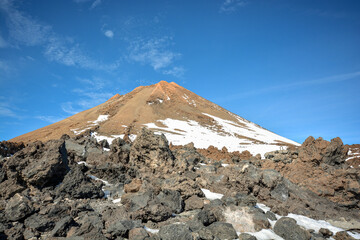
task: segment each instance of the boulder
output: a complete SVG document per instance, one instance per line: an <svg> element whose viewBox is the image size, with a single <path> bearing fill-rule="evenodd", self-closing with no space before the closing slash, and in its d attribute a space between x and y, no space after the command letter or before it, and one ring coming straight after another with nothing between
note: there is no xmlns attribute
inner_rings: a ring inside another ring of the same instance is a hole
<svg viewBox="0 0 360 240"><path fill-rule="evenodd" d="M156 135L151 131L145 128L143 128L131 147L129 162L130 166L138 166L144 169L148 168L160 171L172 171L172 167L174 166L174 157L169 147L167 139L164 135Z"/></svg>
<svg viewBox="0 0 360 240"><path fill-rule="evenodd" d="M177 213L177 214L182 212L184 208L184 202L179 192L177 191L172 190L164 189L156 197L162 205L169 207L173 213Z"/></svg>
<svg viewBox="0 0 360 240"><path fill-rule="evenodd" d="M31 201L26 197L19 194L15 194L8 202L6 205L5 212L7 218L11 221L18 221L23 219L32 214L35 210L32 205Z"/></svg>
<svg viewBox="0 0 360 240"><path fill-rule="evenodd" d="M50 235L53 237L66 237L67 233L71 226L75 226L76 224L76 223L71 216L67 216L61 219L61 220L57 222L54 228L51 232Z"/></svg>
<svg viewBox="0 0 360 240"><path fill-rule="evenodd" d="M171 240L175 239L182 240L192 240L192 236L191 231L187 225L183 224L179 223L181 224L172 224L161 227L159 231L158 235L161 240Z"/></svg>
<svg viewBox="0 0 360 240"><path fill-rule="evenodd" d="M223 222L216 222L207 227L211 232L214 236L220 239L234 239L238 238L238 236L232 224Z"/></svg>
<svg viewBox="0 0 360 240"><path fill-rule="evenodd" d="M129 231L132 229L141 227L141 226L140 222L136 221L124 220L116 222L114 224L110 225L106 232L111 235L112 238L120 237L127 238L129 237Z"/></svg>
<svg viewBox="0 0 360 240"><path fill-rule="evenodd" d="M188 211L188 210L201 209L204 207L204 200L195 195L192 196L185 201L185 210Z"/></svg>
<svg viewBox="0 0 360 240"><path fill-rule="evenodd" d="M91 181L89 177L84 174L78 166L75 166L65 177L62 183L57 187L56 192L56 196L69 196L76 199L83 198L88 198L93 199L97 198L101 198L105 195L101 189L102 182L96 184Z"/></svg>
<svg viewBox="0 0 360 240"><path fill-rule="evenodd" d="M149 234L147 232L144 228L134 228L130 230L128 236L129 234L129 240L145 240L149 238Z"/></svg>
<svg viewBox="0 0 360 240"><path fill-rule="evenodd" d="M310 233L298 225L297 225L295 220L291 218L287 217L283 217L277 221L273 229L276 234L280 236L286 240L309 240L311 237Z"/></svg>
<svg viewBox="0 0 360 240"><path fill-rule="evenodd" d="M334 236L333 238L336 240L354 240L356 239L351 236L345 231L339 231L341 232L337 232Z"/></svg>
<svg viewBox="0 0 360 240"><path fill-rule="evenodd" d="M140 189L142 185L142 180L140 179L134 179L130 182L132 183L126 184L124 185L124 189L125 193L129 193L138 192Z"/></svg>
<svg viewBox="0 0 360 240"><path fill-rule="evenodd" d="M28 164L21 172L24 180L30 184L40 188L47 186L54 186L58 184L64 177L69 170L67 156L67 152L65 146L65 142L60 140L53 140L55 141L50 141L45 144L44 148L39 151L43 151L42 157L38 159L30 159Z"/></svg>

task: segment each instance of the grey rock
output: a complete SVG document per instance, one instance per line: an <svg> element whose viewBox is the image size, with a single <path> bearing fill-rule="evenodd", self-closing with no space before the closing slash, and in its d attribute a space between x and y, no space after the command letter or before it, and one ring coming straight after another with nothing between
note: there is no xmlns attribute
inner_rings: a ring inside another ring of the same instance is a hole
<svg viewBox="0 0 360 240"><path fill-rule="evenodd" d="M258 239L254 236L250 234L246 233L241 233L239 236L239 240L256 240Z"/></svg>
<svg viewBox="0 0 360 240"><path fill-rule="evenodd" d="M220 239L235 239L238 237L236 232L232 224L227 223L223 222L214 222L216 223L212 223L210 226L206 227L211 231L214 236L219 238Z"/></svg>
<svg viewBox="0 0 360 240"><path fill-rule="evenodd" d="M95 184L91 181L89 177L84 174L78 166L75 166L65 177L62 183L57 187L56 191L57 197L64 196L69 196L73 198L89 198L93 199L98 198L103 198L104 194L101 189L101 183Z"/></svg>
<svg viewBox="0 0 360 240"><path fill-rule="evenodd" d="M273 212L269 211L268 210L265 214L265 216L269 219L273 221L276 221L277 220L276 216Z"/></svg>
<svg viewBox="0 0 360 240"><path fill-rule="evenodd" d="M75 226L76 224L72 217L68 216L65 217L61 219L61 220L57 222L54 228L51 232L50 235L53 237L66 237L66 235L71 226Z"/></svg>
<svg viewBox="0 0 360 240"><path fill-rule="evenodd" d="M173 212L173 213L177 213L177 214L182 212L184 208L184 202L179 192L177 191L164 189L157 195L157 199L165 206L169 207Z"/></svg>
<svg viewBox="0 0 360 240"><path fill-rule="evenodd" d="M280 236L286 240L309 240L311 237L310 233L304 229L297 225L295 220L291 218L287 217L283 217L277 221L273 229L276 234Z"/></svg>
<svg viewBox="0 0 360 240"><path fill-rule="evenodd" d="M129 240L144 240L149 238L149 235L144 228L134 228L129 231Z"/></svg>
<svg viewBox="0 0 360 240"><path fill-rule="evenodd" d="M17 221L21 220L30 215L35 211L33 207L32 206L31 201L26 197L19 194L15 194L8 202L6 205L5 212L7 218L11 221Z"/></svg>
<svg viewBox="0 0 360 240"><path fill-rule="evenodd" d="M45 232L50 230L55 226L55 222L51 219L49 219L47 215L41 215L37 213L36 213L25 219L24 223L27 228L36 230L41 232Z"/></svg>
<svg viewBox="0 0 360 240"><path fill-rule="evenodd" d="M106 232L112 236L113 238L120 237L128 238L129 234L129 231L134 228L138 228L142 226L141 225L140 222L136 221L124 220L121 221L113 223L115 224L110 225Z"/></svg>
<svg viewBox="0 0 360 240"><path fill-rule="evenodd" d="M62 180L65 175L69 170L68 164L67 153L65 146L65 142L60 140L50 141L46 143L45 147L43 156L39 159L35 160L31 159L26 167L21 171L24 180L30 184L40 188L51 185L52 186L56 185Z"/></svg>
<svg viewBox="0 0 360 240"><path fill-rule="evenodd" d="M215 214L212 211L207 209L203 209L202 211L197 214L196 219L197 219L205 226L207 226L217 221Z"/></svg>
<svg viewBox="0 0 360 240"><path fill-rule="evenodd" d="M132 145L130 155L129 164L133 166L135 165L139 165L143 167L147 167L151 169L164 170L172 168L174 165L174 157L172 153L169 148L168 141L164 135L156 135L151 131L145 128L143 128L140 134L136 139Z"/></svg>
<svg viewBox="0 0 360 240"><path fill-rule="evenodd" d="M191 232L188 226L184 224L169 224L171 225L167 225L160 228L158 235L159 236L161 240L171 240L175 239L182 240L192 240L192 237Z"/></svg>

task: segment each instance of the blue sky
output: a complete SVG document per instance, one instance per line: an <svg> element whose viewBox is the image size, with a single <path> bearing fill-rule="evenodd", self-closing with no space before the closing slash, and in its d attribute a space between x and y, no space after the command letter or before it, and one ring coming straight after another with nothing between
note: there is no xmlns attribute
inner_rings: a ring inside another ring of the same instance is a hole
<svg viewBox="0 0 360 240"><path fill-rule="evenodd" d="M301 143L310 135L329 139L340 136L346 144L360 143L360 1L342 0L295 1L281 0L194 0L190 1L176 0L70 0L66 1L30 0L22 1L0 0L0 140L6 140L47 125L104 102L116 93L125 94L140 85L149 85L163 80L174 81L201 96L278 134Z"/></svg>

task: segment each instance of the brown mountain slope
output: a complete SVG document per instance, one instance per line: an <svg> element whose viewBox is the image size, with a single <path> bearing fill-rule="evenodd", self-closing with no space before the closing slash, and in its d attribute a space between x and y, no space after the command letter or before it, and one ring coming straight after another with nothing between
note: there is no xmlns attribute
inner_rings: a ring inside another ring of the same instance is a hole
<svg viewBox="0 0 360 240"><path fill-rule="evenodd" d="M111 140L116 137L122 136L127 130L135 136L142 127L146 126L160 132L164 133L171 142L176 145L194 142L195 147L205 147L212 145L220 148L225 145L230 151L241 150L248 150L253 153L259 152L260 145L263 152L273 150L281 145L297 145L297 143L270 132L226 110L215 104L172 82L162 81L154 85L138 87L126 95L115 95L106 102L100 105L72 116L59 122L17 137L11 140L18 142L31 142L37 140L45 141L58 138L65 134L72 136L79 134L88 129L95 131L94 135L98 140L105 139Z"/></svg>

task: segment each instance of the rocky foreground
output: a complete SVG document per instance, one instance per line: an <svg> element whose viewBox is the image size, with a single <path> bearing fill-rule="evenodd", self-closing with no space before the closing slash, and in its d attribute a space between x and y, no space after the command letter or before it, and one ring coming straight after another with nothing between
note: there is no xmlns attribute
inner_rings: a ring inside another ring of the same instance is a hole
<svg viewBox="0 0 360 240"><path fill-rule="evenodd" d="M359 169L351 168L346 162L348 150L338 138L329 142L319 139L308 138L300 148L268 153L265 160L246 153L233 154L226 151L197 150L190 145L170 149L165 137L144 129L134 142L117 139L110 144L105 141L99 143L87 133L75 138L64 135L61 139L23 145L8 143L0 143L0 239L162 239L166 240L175 239L299 239L354 239L360 236L360 203Z"/></svg>

